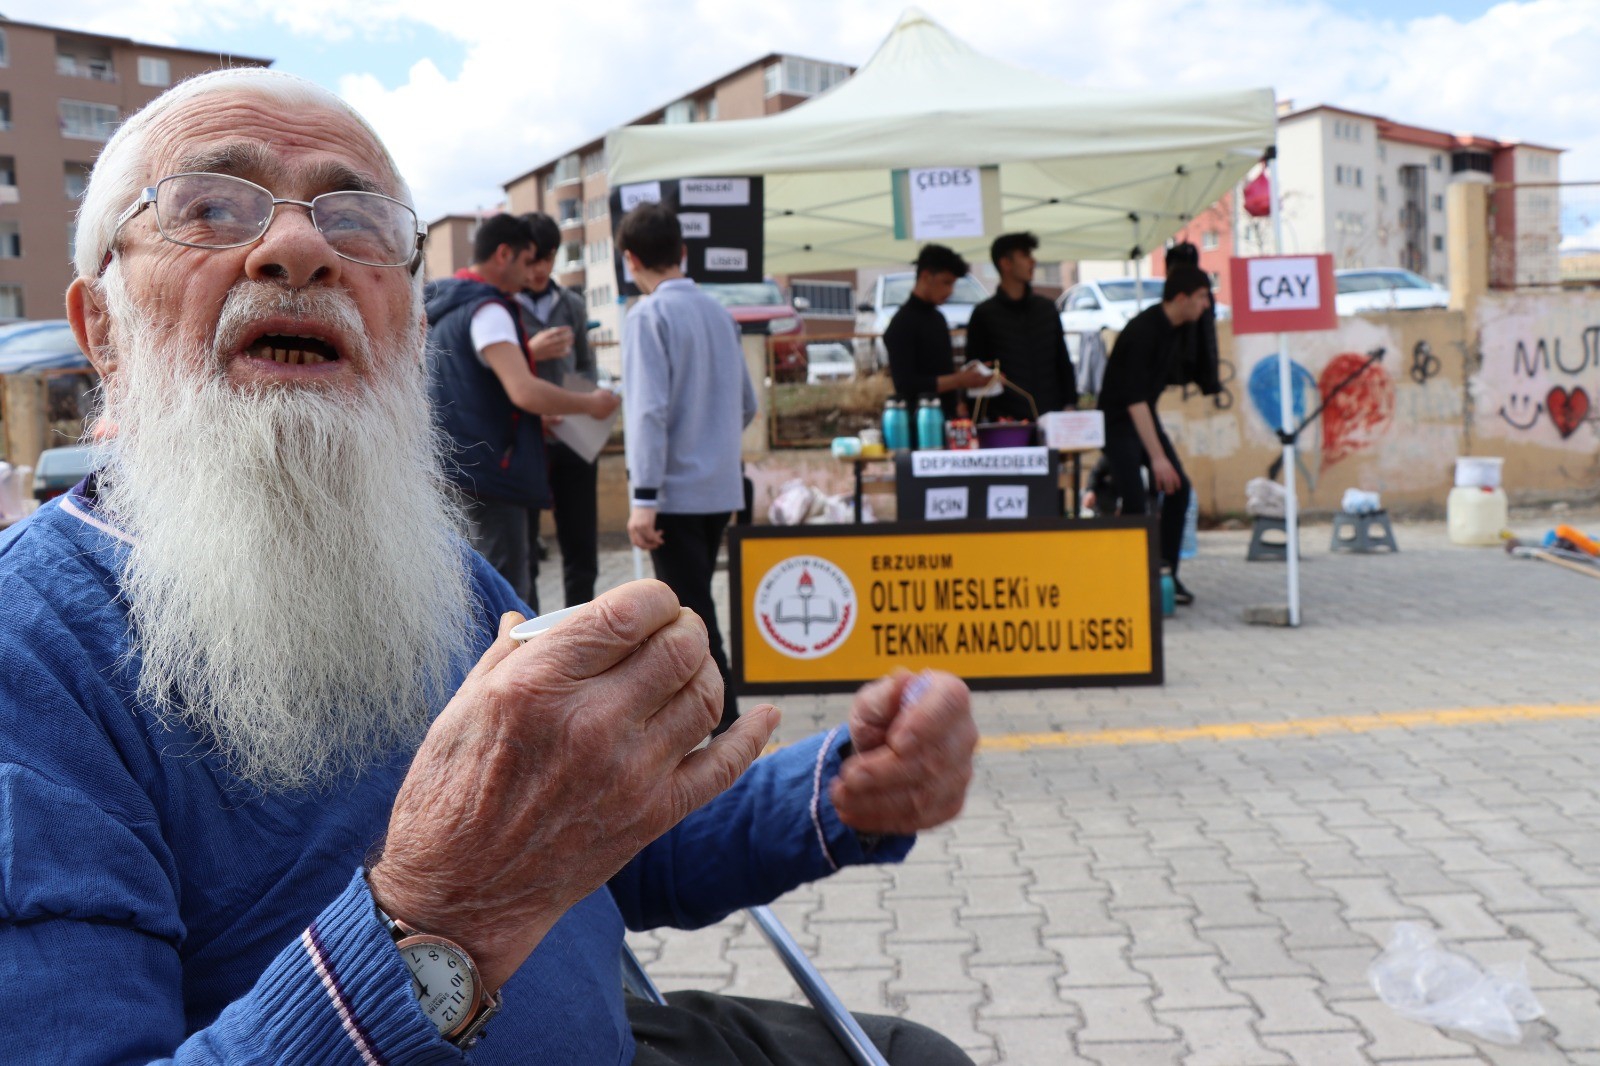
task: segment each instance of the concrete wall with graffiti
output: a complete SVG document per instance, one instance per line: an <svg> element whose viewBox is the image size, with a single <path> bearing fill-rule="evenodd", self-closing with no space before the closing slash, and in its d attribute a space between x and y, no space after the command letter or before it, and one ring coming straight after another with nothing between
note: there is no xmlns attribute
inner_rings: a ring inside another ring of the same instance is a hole
<svg viewBox="0 0 1600 1066"><path fill-rule="evenodd" d="M1299 436L1298 468L1302 505L1312 512L1336 510L1347 487L1376 491L1396 511L1417 513L1442 510L1453 482L1454 460L1459 455L1505 456L1505 486L1513 500L1591 499L1600 491L1600 300L1579 293L1538 295L1488 294L1478 302L1471 325L1460 311L1431 311L1342 318L1336 331L1290 335L1292 405L1296 426L1321 409ZM1205 512L1214 514L1243 511L1245 482L1268 473L1280 458L1277 335L1232 337L1224 323L1221 334L1223 392L1215 397L1169 392L1161 403L1161 416L1185 460Z"/></svg>
<svg viewBox="0 0 1600 1066"><path fill-rule="evenodd" d="M1505 455L1507 487L1534 486L1552 491L1600 491L1600 296L1590 293L1536 294L1490 294L1479 302L1477 314L1481 360L1471 380L1473 442L1478 453Z"/></svg>

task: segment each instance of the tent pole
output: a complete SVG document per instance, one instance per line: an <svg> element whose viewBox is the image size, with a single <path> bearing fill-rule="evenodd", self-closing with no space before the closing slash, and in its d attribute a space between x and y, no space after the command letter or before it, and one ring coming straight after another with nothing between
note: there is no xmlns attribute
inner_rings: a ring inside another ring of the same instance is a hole
<svg viewBox="0 0 1600 1066"><path fill-rule="evenodd" d="M1293 412L1293 379L1288 353L1287 334L1279 332L1278 337L1278 361L1280 396L1280 428L1283 435L1283 465L1286 500L1285 514L1288 612L1290 627L1298 627L1300 623L1298 514L1296 466L1296 445L1293 437L1287 435L1295 423ZM1281 209L1281 190L1276 145L1276 140L1270 164L1271 208L1276 255L1285 255Z"/></svg>
<svg viewBox="0 0 1600 1066"><path fill-rule="evenodd" d="M1136 213L1131 218L1133 233L1133 242L1132 246L1134 269L1136 304L1136 313L1144 310L1142 278L1142 258L1139 247L1139 217Z"/></svg>

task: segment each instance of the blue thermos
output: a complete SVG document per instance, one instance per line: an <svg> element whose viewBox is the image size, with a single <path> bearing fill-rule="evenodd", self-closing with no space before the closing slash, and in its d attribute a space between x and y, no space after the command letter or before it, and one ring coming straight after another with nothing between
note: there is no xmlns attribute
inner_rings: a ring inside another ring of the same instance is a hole
<svg viewBox="0 0 1600 1066"><path fill-rule="evenodd" d="M890 397L885 405L882 429L885 446L891 451L902 451L911 449L911 435L909 417L904 401L896 397Z"/></svg>
<svg viewBox="0 0 1600 1066"><path fill-rule="evenodd" d="M919 450L936 450L943 449L945 445L944 432L944 415L938 399L930 396L925 396L920 399L916 420L916 429Z"/></svg>
<svg viewBox="0 0 1600 1066"><path fill-rule="evenodd" d="M1161 610L1163 617L1172 617L1175 613L1176 603L1175 599L1176 591L1175 578L1170 568L1162 567L1160 574L1160 590Z"/></svg>

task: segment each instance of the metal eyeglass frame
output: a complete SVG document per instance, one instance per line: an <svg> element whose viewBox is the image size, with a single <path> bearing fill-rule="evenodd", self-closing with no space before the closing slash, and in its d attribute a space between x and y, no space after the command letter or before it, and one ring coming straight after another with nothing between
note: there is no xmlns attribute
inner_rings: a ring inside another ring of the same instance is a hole
<svg viewBox="0 0 1600 1066"><path fill-rule="evenodd" d="M251 245L264 238L276 216L276 209L280 204L304 207L314 227L322 234L315 217L315 203L323 197L340 193L359 192L384 199L396 204L413 216L417 245L408 261L390 264L371 263L356 259L339 251L330 241L329 248L342 258L360 265L379 267L408 267L413 274L420 268L427 227L418 217L414 209L396 198L368 190L335 190L306 201L275 197L270 190L237 176L204 172L181 172L165 176L153 186L145 187L139 196L116 220L111 237L112 247L107 248L98 273L103 274L113 258L116 239L122 227L148 207L155 206L160 186L175 178L207 176L227 178L259 190L270 199L269 214L259 234L247 240L225 245L206 245L178 240L166 234L157 215L157 232L165 240L178 245L203 250L225 250Z"/></svg>

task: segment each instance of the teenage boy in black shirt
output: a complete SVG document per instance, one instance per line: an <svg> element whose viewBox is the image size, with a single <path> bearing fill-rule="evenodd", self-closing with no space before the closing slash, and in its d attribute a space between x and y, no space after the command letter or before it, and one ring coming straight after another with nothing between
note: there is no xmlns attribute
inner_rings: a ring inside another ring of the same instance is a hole
<svg viewBox="0 0 1600 1066"><path fill-rule="evenodd" d="M976 306L969 321L966 352L970 358L995 362L1002 375L1034 401L1008 389L988 402L987 410L991 415L1030 422L1043 413L1074 409L1078 396L1074 371L1065 343L1059 312L1052 301L1033 292L1031 286L1036 264L1034 253L1040 243L1032 233L1014 233L998 236L991 246L991 258L1000 277L996 294Z"/></svg>
<svg viewBox="0 0 1600 1066"><path fill-rule="evenodd" d="M1180 545L1191 485L1155 412L1159 397L1171 378L1178 326L1197 321L1211 305L1210 281L1198 267L1183 265L1174 267L1165 280L1162 302L1144 310L1131 320L1117 338L1107 364L1098 404L1106 419L1106 454L1124 515L1139 515L1147 512L1147 496L1140 469L1149 469L1153 490L1164 494L1160 525L1160 547L1163 564L1173 573L1178 604L1192 604L1193 596L1177 579Z"/></svg>
<svg viewBox="0 0 1600 1066"><path fill-rule="evenodd" d="M956 370L949 324L937 308L951 297L956 281L968 274L968 264L957 252L939 244L924 245L916 261L916 279L911 293L893 317L882 336L896 393L912 407L913 422L917 400L924 395L939 395L946 419L956 418L961 401L961 390L981 387L990 380L979 370Z"/></svg>

